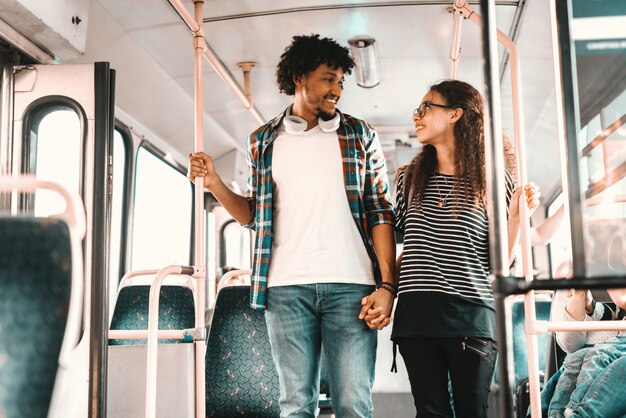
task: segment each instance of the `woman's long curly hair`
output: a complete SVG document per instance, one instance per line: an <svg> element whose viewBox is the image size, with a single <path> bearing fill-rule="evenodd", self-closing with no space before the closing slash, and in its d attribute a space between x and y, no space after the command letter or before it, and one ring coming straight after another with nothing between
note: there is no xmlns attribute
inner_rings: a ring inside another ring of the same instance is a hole
<svg viewBox="0 0 626 418"><path fill-rule="evenodd" d="M443 97L447 104L463 110L463 114L454 127L454 153L455 175L454 185L455 195L455 213L462 207L472 206L474 210L481 204L486 205L486 189L483 100L479 92L469 84L458 80L446 80L432 86L429 91L438 93ZM414 203L419 209L427 186L437 167L437 154L434 146L426 144L418 155L405 168L403 196L408 196L408 201ZM460 201L459 196L464 196L464 201Z"/></svg>
<svg viewBox="0 0 626 418"><path fill-rule="evenodd" d="M330 38L320 38L320 34L314 34L307 36L294 36L290 45L286 47L280 59L276 73L279 91L288 95L295 95L295 80L315 70L323 64L335 69L342 69L345 75L350 74L355 64L349 53L348 49L340 45L334 40Z"/></svg>
<svg viewBox="0 0 626 418"><path fill-rule="evenodd" d="M504 161L504 165L505 169L509 171L513 180L514 184L517 184L517 162L515 149L506 131L503 130L502 135L503 147Z"/></svg>

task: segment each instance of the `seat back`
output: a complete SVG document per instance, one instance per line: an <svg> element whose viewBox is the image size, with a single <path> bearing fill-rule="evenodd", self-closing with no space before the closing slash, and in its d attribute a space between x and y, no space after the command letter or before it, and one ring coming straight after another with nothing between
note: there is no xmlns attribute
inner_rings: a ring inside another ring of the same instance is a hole
<svg viewBox="0 0 626 418"><path fill-rule="evenodd" d="M134 285L120 288L110 327L111 330L148 330L148 319L150 286L144 285ZM195 315L194 300L192 290L183 286L163 285L160 291L159 322L159 329L166 330L175 330L193 328L195 323ZM147 340L141 339L109 339L109 345L145 345ZM184 342L183 340L160 339L158 343L175 343Z"/></svg>
<svg viewBox="0 0 626 418"><path fill-rule="evenodd" d="M523 300L514 302L511 309L513 348L513 358L515 366L515 381L513 387L517 387L518 383L524 378L528 376L528 355L526 346L525 319L524 305ZM537 334L537 340L539 367L540 372L545 370L546 360L546 355L549 345L549 341L548 334ZM536 319L545 321L550 319L550 315L551 301L547 300L535 300Z"/></svg>
<svg viewBox="0 0 626 418"><path fill-rule="evenodd" d="M47 416L57 373L58 363L67 322L70 303L72 276L72 258L69 228L65 222L49 218L0 217L0 417L40 418Z"/></svg>
<svg viewBox="0 0 626 418"><path fill-rule="evenodd" d="M278 376L273 363L272 354L263 311L251 309L249 305L249 286L230 286L222 289L218 294L208 339L206 355L206 417L218 417L225 418L242 416L260 418L280 417Z"/></svg>

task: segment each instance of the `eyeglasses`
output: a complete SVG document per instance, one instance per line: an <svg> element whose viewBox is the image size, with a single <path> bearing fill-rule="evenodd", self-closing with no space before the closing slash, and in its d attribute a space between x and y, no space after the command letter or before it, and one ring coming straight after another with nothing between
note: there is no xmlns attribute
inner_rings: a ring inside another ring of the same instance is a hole
<svg viewBox="0 0 626 418"><path fill-rule="evenodd" d="M425 115L427 110L428 110L432 107L436 107L448 109L453 109L458 108L458 106L454 106L438 104L433 103L429 102L423 102L418 108L414 109L413 114L414 115L418 115L422 119Z"/></svg>

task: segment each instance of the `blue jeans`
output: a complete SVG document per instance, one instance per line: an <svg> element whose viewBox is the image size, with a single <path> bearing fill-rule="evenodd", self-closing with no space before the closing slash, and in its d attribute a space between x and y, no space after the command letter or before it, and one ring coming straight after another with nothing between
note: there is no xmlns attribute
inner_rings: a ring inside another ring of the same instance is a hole
<svg viewBox="0 0 626 418"><path fill-rule="evenodd" d="M548 418L564 418L566 409L575 412L572 416L589 417L599 417L620 416L622 415L613 415L612 411L623 409L622 413L626 413L626 402L621 402L622 396L620 390L622 384L623 376L615 375L615 371L607 373L611 370L620 370L618 365L613 368L613 364L626 353L626 339L619 337L595 346L583 348L567 356L563 366L559 372L560 376L552 378L544 390L545 392L553 387L554 380L558 379L553 395L549 401ZM610 397L612 389L618 393L619 397ZM595 392L603 394L598 402L597 394L593 396ZM626 362L622 361L624 364L621 370L626 372ZM548 397L542 396L544 407ZM614 380L607 380L612 375ZM607 408L612 408L610 412Z"/></svg>
<svg viewBox="0 0 626 418"><path fill-rule="evenodd" d="M580 373L585 356L595 348L591 346L582 348L572 353L568 354L564 361L562 368L550 380L543 393L554 387L553 395L546 399L548 402L548 418L562 418L565 409L570 400L572 393L576 387L578 377ZM551 384L556 378L556 388Z"/></svg>
<svg viewBox="0 0 626 418"><path fill-rule="evenodd" d="M377 332L370 330L358 316L361 306L360 300L374 290L374 286L350 284L325 283L317 284L272 287L268 289L268 302L265 314L273 356L279 376L281 417L316 417L319 394L320 358L322 342L329 367L330 394L336 418L358 417L371 418L373 411L371 391L373 385L377 340Z"/></svg>
<svg viewBox="0 0 626 418"><path fill-rule="evenodd" d="M567 407L571 412L571 418L616 418L626 416L626 397L624 397L624 387L626 372L626 346L622 345L620 348L622 352L617 358L617 350L607 354L604 360L608 364L594 370L586 376L587 383L576 388ZM586 371L581 369L581 376Z"/></svg>
<svg viewBox="0 0 626 418"><path fill-rule="evenodd" d="M554 395L556 388L558 380L563 372L564 371L563 367L556 371L554 375L553 374L541 391L541 407L542 417L547 417L550 403ZM526 417L530 418L531 414L529 405Z"/></svg>

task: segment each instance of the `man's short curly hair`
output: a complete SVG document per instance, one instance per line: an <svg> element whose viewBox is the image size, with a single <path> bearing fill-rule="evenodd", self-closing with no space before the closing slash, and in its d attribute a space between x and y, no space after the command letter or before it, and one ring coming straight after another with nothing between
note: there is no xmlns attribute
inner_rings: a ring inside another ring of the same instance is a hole
<svg viewBox="0 0 626 418"><path fill-rule="evenodd" d="M349 53L348 49L340 45L334 40L330 38L320 38L320 34L313 34L308 36L294 36L290 45L286 47L282 55L276 72L279 91L289 95L295 95L295 84L294 80L313 71L323 64L336 69L342 69L345 74L350 74L355 64Z"/></svg>

